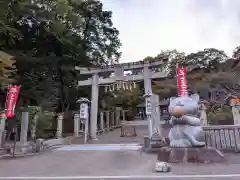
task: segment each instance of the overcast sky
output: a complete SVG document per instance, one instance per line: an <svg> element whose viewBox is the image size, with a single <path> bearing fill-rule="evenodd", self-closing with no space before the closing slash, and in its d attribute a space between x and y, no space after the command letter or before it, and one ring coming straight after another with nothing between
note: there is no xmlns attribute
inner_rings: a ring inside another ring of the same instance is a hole
<svg viewBox="0 0 240 180"><path fill-rule="evenodd" d="M224 50L228 55L232 55L232 51L240 42L240 0L102 0L104 4L104 9L113 11L113 21L114 25L120 32L120 37L122 44L121 52L123 53L120 62L128 62L140 60L147 56L155 56L161 52L161 50L172 49L176 49L187 53L196 51L205 48L212 47Z"/></svg>

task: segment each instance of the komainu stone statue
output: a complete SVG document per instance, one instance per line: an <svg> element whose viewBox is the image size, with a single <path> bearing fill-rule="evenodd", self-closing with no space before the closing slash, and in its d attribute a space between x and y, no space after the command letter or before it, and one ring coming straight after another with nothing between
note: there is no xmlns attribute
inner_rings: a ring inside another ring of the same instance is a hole
<svg viewBox="0 0 240 180"><path fill-rule="evenodd" d="M170 98L169 111L169 112L171 116L171 120L170 120L173 126L170 130L168 137L170 142L170 147L184 148L193 147L204 147L205 145L204 136L204 132L201 126L201 122L199 118L197 118L198 110L199 96L198 94L194 94L188 97L174 97Z"/></svg>

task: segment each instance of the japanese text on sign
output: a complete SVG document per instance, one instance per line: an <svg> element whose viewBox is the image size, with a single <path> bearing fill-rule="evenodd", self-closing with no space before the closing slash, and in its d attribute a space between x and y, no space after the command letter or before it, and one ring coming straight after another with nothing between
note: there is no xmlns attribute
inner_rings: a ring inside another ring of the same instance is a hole
<svg viewBox="0 0 240 180"><path fill-rule="evenodd" d="M80 106L80 119L87 119L88 117L88 105L86 103L82 103Z"/></svg>
<svg viewBox="0 0 240 180"><path fill-rule="evenodd" d="M146 99L146 115L151 115L152 110L151 103L150 99Z"/></svg>

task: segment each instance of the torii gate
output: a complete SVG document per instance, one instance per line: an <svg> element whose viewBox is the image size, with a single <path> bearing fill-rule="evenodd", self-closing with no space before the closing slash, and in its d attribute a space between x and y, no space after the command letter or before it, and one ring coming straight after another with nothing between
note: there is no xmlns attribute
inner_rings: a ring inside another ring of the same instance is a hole
<svg viewBox="0 0 240 180"><path fill-rule="evenodd" d="M156 60L158 61L142 61L130 63L126 63L111 65L101 68L91 68L75 67L76 70L79 70L81 75L92 75L92 78L87 79L89 80L78 81L78 86L85 86L92 85L91 94L91 105L90 134L92 139L96 139L97 129L98 106L99 86L105 86L112 83L115 83L116 81L131 82L143 80L144 82L144 90L145 94L150 94L152 107L152 114L149 120L149 131L150 136L152 135L152 131L153 127L150 127L155 125L154 121L160 121L160 113L158 105L159 103L159 99L157 95L153 95L152 92L151 79L162 78L167 77L167 72L162 69L159 71L154 71L150 68L155 68L159 67L162 68L163 61ZM142 74L124 76L124 71L135 70L143 70ZM101 73L102 74L107 72L114 73L115 76L106 78L101 77Z"/></svg>

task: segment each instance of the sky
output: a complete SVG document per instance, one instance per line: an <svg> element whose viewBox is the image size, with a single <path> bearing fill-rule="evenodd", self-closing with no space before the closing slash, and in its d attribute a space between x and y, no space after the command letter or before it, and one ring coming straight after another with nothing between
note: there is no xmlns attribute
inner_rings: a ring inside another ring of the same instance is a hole
<svg viewBox="0 0 240 180"><path fill-rule="evenodd" d="M113 24L120 32L120 39L122 43L121 51L122 55L120 62L131 62L141 60L148 56L155 56L161 52L161 50L174 49L187 53L194 52L207 48L216 48L224 51L230 56L236 46L240 45L240 0L102 0L105 10L111 10L113 13Z"/></svg>

